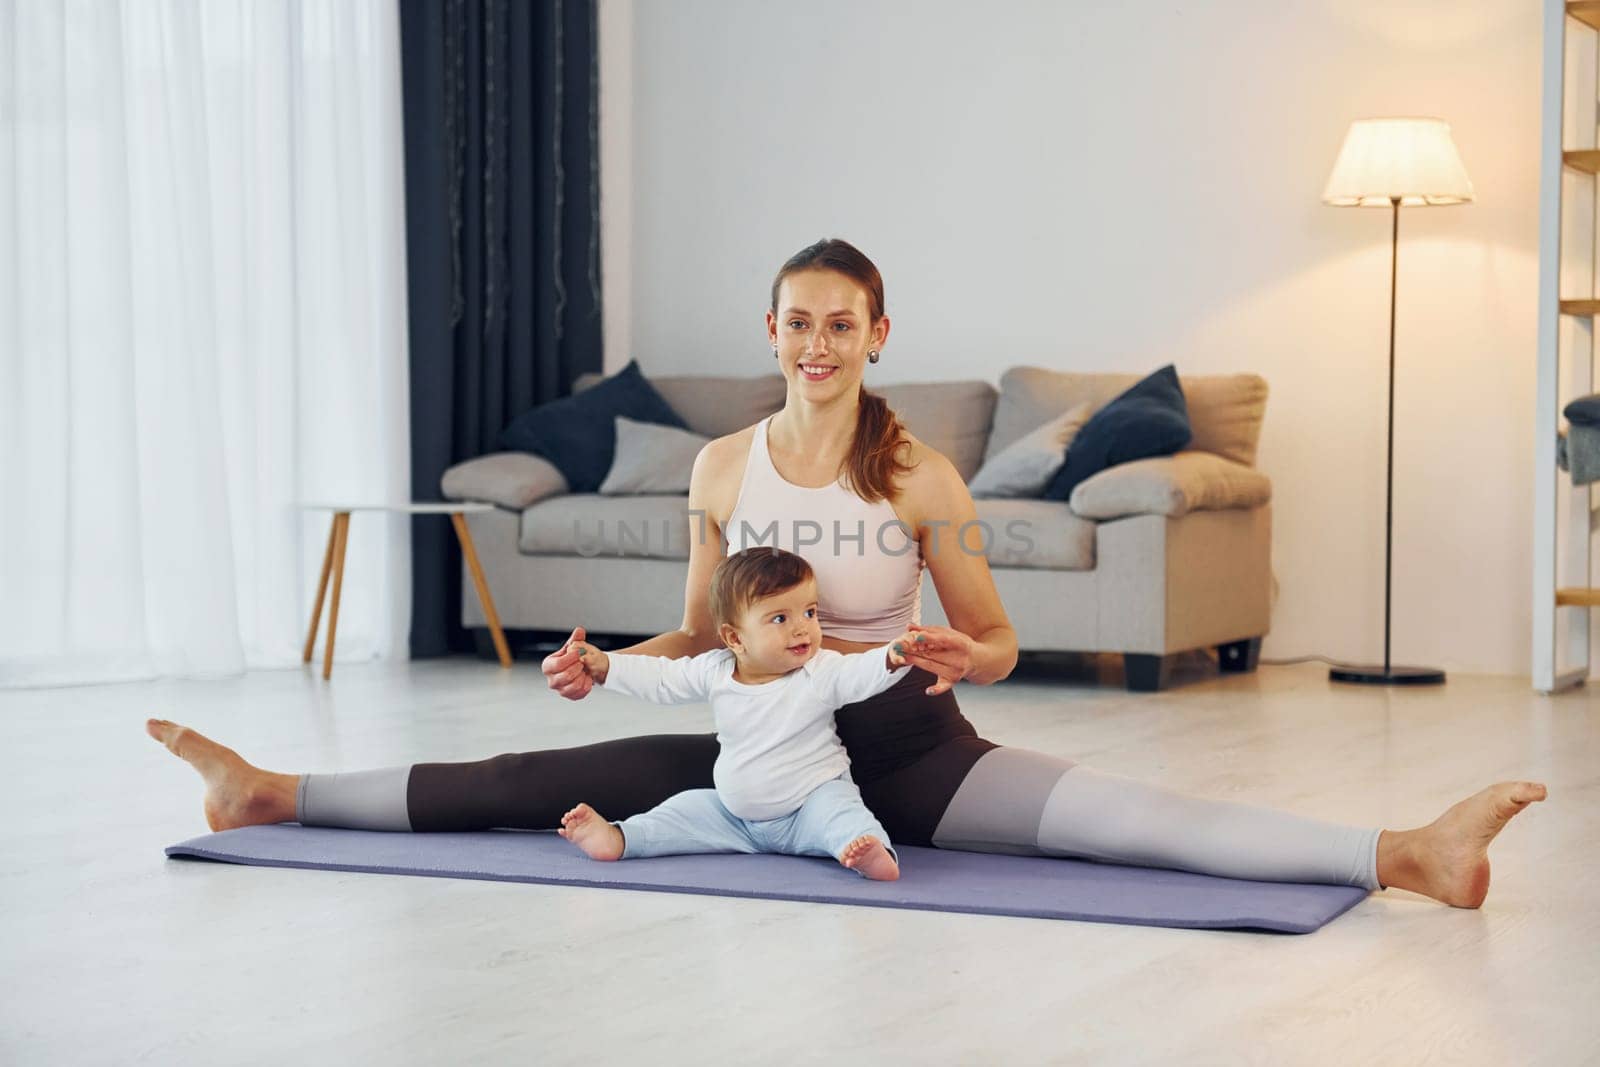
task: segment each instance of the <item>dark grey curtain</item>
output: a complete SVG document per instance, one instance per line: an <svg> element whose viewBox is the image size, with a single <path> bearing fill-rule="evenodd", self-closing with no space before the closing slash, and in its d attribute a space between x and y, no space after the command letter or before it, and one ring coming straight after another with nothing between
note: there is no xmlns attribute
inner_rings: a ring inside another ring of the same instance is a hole
<svg viewBox="0 0 1600 1067"><path fill-rule="evenodd" d="M400 0L406 187L410 358L412 491L415 499L439 499L439 477L448 466L493 450L495 437L507 421L528 407L566 394L577 374L601 369L598 198L597 67L594 0ZM472 648L460 624L460 556L449 523L436 516L414 519L411 654L416 658Z"/></svg>

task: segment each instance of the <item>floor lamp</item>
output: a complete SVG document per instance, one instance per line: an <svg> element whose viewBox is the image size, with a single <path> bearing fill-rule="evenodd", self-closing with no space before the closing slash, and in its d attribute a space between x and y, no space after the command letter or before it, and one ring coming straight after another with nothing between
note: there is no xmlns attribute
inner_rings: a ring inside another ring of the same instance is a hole
<svg viewBox="0 0 1600 1067"><path fill-rule="evenodd" d="M1431 118L1384 118L1358 120L1351 125L1323 194L1323 203L1344 207L1388 207L1392 210L1391 251L1391 297L1389 327L1388 457L1387 465L1384 654L1382 666L1334 666L1330 671L1330 680L1375 685L1419 685L1444 683L1446 674L1440 669L1392 665L1390 655L1392 579L1395 346L1395 322L1399 215L1401 207L1460 204L1473 201L1473 190L1445 121Z"/></svg>

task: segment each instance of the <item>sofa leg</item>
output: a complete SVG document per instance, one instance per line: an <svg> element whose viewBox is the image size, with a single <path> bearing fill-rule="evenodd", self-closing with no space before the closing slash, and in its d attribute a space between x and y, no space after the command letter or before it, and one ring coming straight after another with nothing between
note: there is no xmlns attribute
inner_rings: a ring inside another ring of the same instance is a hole
<svg viewBox="0 0 1600 1067"><path fill-rule="evenodd" d="M1226 673L1244 673L1253 672L1258 667L1262 637L1254 637L1217 646L1219 669Z"/></svg>
<svg viewBox="0 0 1600 1067"><path fill-rule="evenodd" d="M1155 692L1166 688L1170 675L1171 666L1173 657L1147 654L1123 654L1126 688L1134 692Z"/></svg>

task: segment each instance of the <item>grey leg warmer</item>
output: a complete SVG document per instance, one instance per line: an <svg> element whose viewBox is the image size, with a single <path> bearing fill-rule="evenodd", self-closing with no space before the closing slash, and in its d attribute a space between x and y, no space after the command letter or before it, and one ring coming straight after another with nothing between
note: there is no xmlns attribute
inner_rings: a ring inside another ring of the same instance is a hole
<svg viewBox="0 0 1600 1067"><path fill-rule="evenodd" d="M407 804L407 792L411 766L345 773L301 775L297 791L297 821L303 825L386 831L408 832L412 830Z"/></svg>
<svg viewBox="0 0 1600 1067"><path fill-rule="evenodd" d="M1351 885L1377 889L1376 854L1379 831L1316 821L1267 808L1198 798L1026 750L1001 747L984 755L962 782L933 836L935 846L967 850L1075 857L1106 862L1176 869L1241 879Z"/></svg>

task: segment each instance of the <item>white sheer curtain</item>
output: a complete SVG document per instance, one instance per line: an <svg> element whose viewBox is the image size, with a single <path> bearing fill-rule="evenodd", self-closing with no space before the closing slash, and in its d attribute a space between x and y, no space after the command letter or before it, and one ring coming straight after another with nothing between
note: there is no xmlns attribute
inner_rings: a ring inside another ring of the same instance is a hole
<svg viewBox="0 0 1600 1067"><path fill-rule="evenodd" d="M404 226L398 20L395 0L204 0L0 0L0 686L71 684L171 675L194 676L298 664L329 518L298 503L404 501L409 490ZM410 604L408 520L368 512L353 517L338 631L338 660L405 655Z"/></svg>

